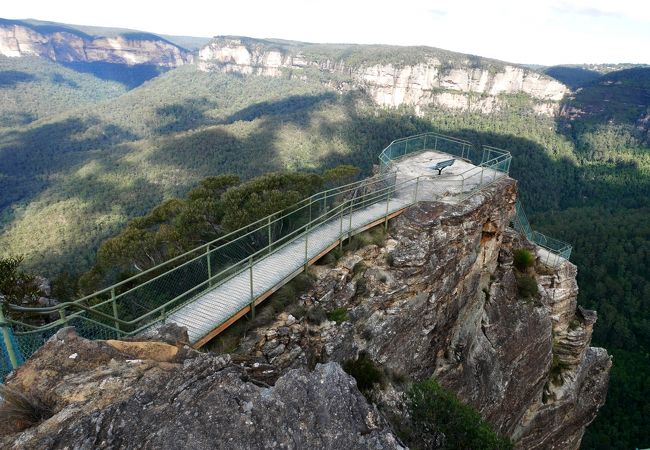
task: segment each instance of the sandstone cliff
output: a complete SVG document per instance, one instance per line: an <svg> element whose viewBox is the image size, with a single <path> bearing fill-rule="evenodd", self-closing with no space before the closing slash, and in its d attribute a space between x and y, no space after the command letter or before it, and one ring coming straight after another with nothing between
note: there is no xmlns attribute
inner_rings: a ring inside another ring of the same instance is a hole
<svg viewBox="0 0 650 450"><path fill-rule="evenodd" d="M567 261L554 269L536 262L535 277L540 293L526 301L519 292L513 262L513 248L535 248L507 227L514 211L515 183L511 180L500 182L461 206L423 202L392 221L385 247L368 246L339 260L335 267L315 267L317 284L302 300L307 307L345 308L348 320L340 324L327 322L315 327L285 316L273 325L247 338L241 346L242 352L264 358L271 364L282 367L299 367L309 361L346 361L364 352L387 372L417 380L433 376L467 403L473 406L502 434L509 437L522 449L577 449L585 428L594 418L605 400L611 359L604 349L589 346L596 313L576 307L576 267ZM390 388L376 393L385 413L404 409Z"/></svg>
<svg viewBox="0 0 650 450"><path fill-rule="evenodd" d="M192 58L190 53L157 36L143 33L122 34L109 37L93 36L63 27L38 31L27 23L10 21L1 21L0 26L0 55L10 57L37 56L60 62L102 62L132 65L143 64L165 67L176 67L190 62Z"/></svg>
<svg viewBox="0 0 650 450"><path fill-rule="evenodd" d="M513 267L513 250L534 247L507 227L514 212L516 189L514 180L504 178L459 206L442 202L420 203L393 220L383 245L368 245L345 255L335 263L313 266L314 285L298 297L293 311L282 312L267 324L247 333L232 355L200 354L183 345L183 333L150 337L169 342L92 342L77 337L71 330L62 330L8 380L9 385L50 403L55 415L37 426L0 439L3 448L114 447L135 442L147 448L172 448L180 441L193 448L234 448L275 446L293 448L401 448L403 444L390 429L400 429L409 416L404 394L409 382L433 377L481 413L500 434L510 437L520 449L577 449L586 426L594 419L605 398L611 361L605 349L589 347L596 314L576 306L576 267L568 262L551 268L538 261L530 271L540 292L526 299L519 290L517 277L521 275ZM363 353L389 376L386 383L373 389L369 405L339 365ZM339 311L339 323L325 319L313 320L321 310Z"/></svg>
<svg viewBox="0 0 650 450"><path fill-rule="evenodd" d="M402 105L409 105L419 108L434 105L451 108L491 112L499 109L503 101L500 95L524 93L536 100L535 110L543 115L555 113L559 101L569 91L566 86L547 76L522 67L466 55L426 48L407 48L356 46L338 46L335 52L323 45L309 44L280 45L276 43L245 38L233 38L221 37L214 40L200 50L198 58L199 68L206 71L216 71L267 76L309 76L310 70L315 70L332 76L331 82L342 88L350 85L365 89L379 105L395 107Z"/></svg>

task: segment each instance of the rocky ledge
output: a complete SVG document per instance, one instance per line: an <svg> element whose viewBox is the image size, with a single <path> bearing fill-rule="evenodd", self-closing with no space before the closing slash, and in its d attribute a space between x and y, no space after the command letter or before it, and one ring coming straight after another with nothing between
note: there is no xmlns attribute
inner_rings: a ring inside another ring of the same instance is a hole
<svg viewBox="0 0 650 450"><path fill-rule="evenodd" d="M114 448L196 449L217 448L229 449L272 448L329 448L345 449L362 448L395 449L403 448L375 407L369 404L357 389L355 381L335 363L319 364L311 372L304 369L290 370L275 380L273 387L257 378L257 374L264 378L263 368L237 364L230 356L196 352L178 340L179 330L172 324L160 337L168 341L91 341L78 337L72 328L62 329L8 381L8 386L38 400L52 410L52 415L37 426L15 433L20 424L6 422L2 424L0 447L7 449L73 448L78 449Z"/></svg>

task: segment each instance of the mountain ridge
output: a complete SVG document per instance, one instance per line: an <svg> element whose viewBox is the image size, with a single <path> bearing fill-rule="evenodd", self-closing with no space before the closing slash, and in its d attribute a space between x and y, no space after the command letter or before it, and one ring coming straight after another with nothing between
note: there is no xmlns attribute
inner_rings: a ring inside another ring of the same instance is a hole
<svg viewBox="0 0 650 450"><path fill-rule="evenodd" d="M104 62L129 65L146 64L164 67L175 67L192 62L192 53L164 38L154 34L130 30L104 29L115 31L106 35L92 35L75 26L50 22L0 19L0 55L10 57L37 56L60 62ZM102 30L103 28L88 27L87 30Z"/></svg>

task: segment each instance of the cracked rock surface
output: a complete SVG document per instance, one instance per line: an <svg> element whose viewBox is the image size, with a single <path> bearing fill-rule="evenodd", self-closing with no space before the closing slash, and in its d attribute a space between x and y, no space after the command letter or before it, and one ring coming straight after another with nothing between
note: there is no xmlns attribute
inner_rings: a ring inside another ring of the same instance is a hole
<svg viewBox="0 0 650 450"><path fill-rule="evenodd" d="M225 449L314 448L337 449L398 449L403 448L377 410L359 393L354 380L336 363L318 364L313 371L298 369L288 371L278 378L273 386L253 378L253 371L233 362L230 357L196 352L181 344L177 346L157 341L133 342L89 341L77 336L72 328L60 331L12 377L8 385L49 401L56 413L38 426L0 438L0 447L4 449L33 449L54 448L95 449L99 448L194 449L220 448Z"/></svg>

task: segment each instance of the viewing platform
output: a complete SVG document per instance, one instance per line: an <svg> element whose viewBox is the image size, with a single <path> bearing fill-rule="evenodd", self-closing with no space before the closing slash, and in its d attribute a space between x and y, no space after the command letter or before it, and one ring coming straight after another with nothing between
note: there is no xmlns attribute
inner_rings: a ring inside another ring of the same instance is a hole
<svg viewBox="0 0 650 450"><path fill-rule="evenodd" d="M256 307L274 292L325 254L356 234L380 224L385 224L410 206L422 201L460 203L508 175L511 159L510 152L486 146L476 148L469 142L432 133L428 133L394 141L379 154L380 173L364 180L317 193L287 209L268 216L113 285L80 299L50 307L30 308L8 305L13 311L46 316L45 325L36 325L2 317L4 367L0 366L0 373L6 373L35 351L60 327L73 325L81 336L93 339L109 339L137 335L169 321L187 327L191 344L198 349L245 314L254 315ZM517 213L512 225L530 240L543 247L538 254L546 264L555 265L569 258L571 246L531 230L521 205L517 203Z"/></svg>

